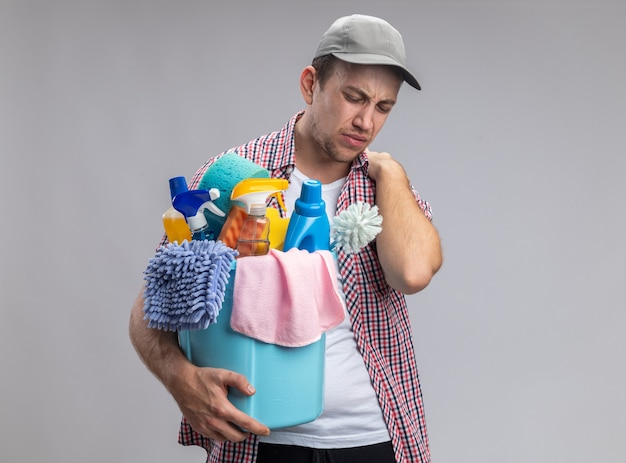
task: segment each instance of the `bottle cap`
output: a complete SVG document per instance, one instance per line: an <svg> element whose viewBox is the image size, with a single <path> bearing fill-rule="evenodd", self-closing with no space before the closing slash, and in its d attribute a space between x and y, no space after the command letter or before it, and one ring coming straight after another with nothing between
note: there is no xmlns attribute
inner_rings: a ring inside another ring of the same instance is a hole
<svg viewBox="0 0 626 463"><path fill-rule="evenodd" d="M266 212L266 205L264 204L254 204L250 206L250 209L248 214L251 216L255 216L260 217L265 216Z"/></svg>
<svg viewBox="0 0 626 463"><path fill-rule="evenodd" d="M172 200L177 194L188 191L188 186L186 180L184 176L175 177L170 179L169 182L171 196Z"/></svg>
<svg viewBox="0 0 626 463"><path fill-rule="evenodd" d="M321 200L321 184L318 180L308 179L303 182L301 190L300 199L306 203L313 204L319 203Z"/></svg>
<svg viewBox="0 0 626 463"><path fill-rule="evenodd" d="M322 186L320 181L312 179L308 179L303 182L301 190L300 197L296 200L294 209L299 215L310 217L318 217L326 214L325 203L322 199Z"/></svg>

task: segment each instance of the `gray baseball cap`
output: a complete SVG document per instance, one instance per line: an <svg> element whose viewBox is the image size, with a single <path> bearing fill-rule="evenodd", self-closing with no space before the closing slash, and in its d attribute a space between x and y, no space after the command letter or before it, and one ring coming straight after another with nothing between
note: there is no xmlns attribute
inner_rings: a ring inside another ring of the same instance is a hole
<svg viewBox="0 0 626 463"><path fill-rule="evenodd" d="M356 64L375 65L388 65L397 67L401 70L405 81L414 88L421 90L419 83L406 66L406 57L404 44L401 34L385 20L371 16L357 14L338 18L323 35L313 58L328 55L332 55L343 61Z"/></svg>

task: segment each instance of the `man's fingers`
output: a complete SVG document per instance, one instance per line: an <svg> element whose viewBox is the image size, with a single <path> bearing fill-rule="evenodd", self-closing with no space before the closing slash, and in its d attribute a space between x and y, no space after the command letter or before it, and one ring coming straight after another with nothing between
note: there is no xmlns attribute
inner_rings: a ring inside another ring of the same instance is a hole
<svg viewBox="0 0 626 463"><path fill-rule="evenodd" d="M215 411L216 415L224 419L227 427L221 427L217 429L230 440L233 435L239 435L239 431L231 426L234 425L239 429L259 435L269 435L270 431L268 427L239 410L228 401L228 408ZM236 389L241 393L247 396L253 395L256 391L254 387L249 382L245 376L229 370L222 370L221 373L223 375L222 380L223 384Z"/></svg>

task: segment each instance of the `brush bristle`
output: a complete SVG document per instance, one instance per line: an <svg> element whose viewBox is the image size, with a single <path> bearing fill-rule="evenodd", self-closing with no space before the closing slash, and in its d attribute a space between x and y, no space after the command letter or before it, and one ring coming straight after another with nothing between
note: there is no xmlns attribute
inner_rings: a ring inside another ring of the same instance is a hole
<svg viewBox="0 0 626 463"><path fill-rule="evenodd" d="M348 254L358 253L361 249L371 242L382 229L382 217L378 213L378 209L376 205L372 206L366 203L358 202L351 205L334 218L331 228L331 238L333 241L336 249L341 249Z"/></svg>

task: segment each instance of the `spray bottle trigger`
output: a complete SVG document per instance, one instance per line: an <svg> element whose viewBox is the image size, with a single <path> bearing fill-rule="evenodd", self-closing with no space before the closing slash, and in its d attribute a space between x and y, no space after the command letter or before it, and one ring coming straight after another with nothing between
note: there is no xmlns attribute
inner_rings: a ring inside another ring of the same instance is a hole
<svg viewBox="0 0 626 463"><path fill-rule="evenodd" d="M274 196L281 210L282 211L286 214L287 213L287 209L283 199L283 196L282 191L278 191L273 194L269 196Z"/></svg>
<svg viewBox="0 0 626 463"><path fill-rule="evenodd" d="M212 202L220 197L220 193L219 189L215 188L208 189L211 201L205 206L207 210L220 217L224 217L226 215L225 212L220 209Z"/></svg>

